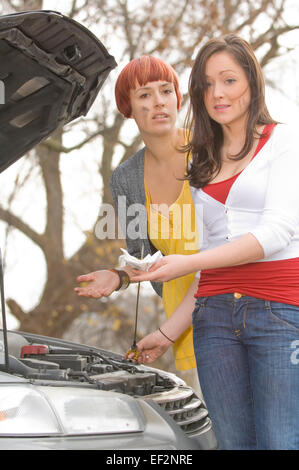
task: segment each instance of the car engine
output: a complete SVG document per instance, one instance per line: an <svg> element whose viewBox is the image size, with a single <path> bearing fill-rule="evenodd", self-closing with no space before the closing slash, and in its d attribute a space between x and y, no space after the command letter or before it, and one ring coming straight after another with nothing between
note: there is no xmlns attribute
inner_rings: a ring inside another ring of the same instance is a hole
<svg viewBox="0 0 299 470"><path fill-rule="evenodd" d="M136 397L143 397L152 400L167 412L189 437L195 437L207 431L212 427L208 412L203 402L186 383L173 374L142 365L137 365L115 353L83 345L79 345L61 340L26 333L9 331L8 335L9 355L9 372L33 381L37 384L61 386L79 386L120 393Z"/></svg>

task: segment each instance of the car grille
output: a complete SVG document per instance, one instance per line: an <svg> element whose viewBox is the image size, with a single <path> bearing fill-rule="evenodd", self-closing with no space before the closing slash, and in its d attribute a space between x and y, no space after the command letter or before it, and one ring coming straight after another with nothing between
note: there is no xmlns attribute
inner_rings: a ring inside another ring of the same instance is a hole
<svg viewBox="0 0 299 470"><path fill-rule="evenodd" d="M175 387L174 389L158 394L152 395L149 397L153 400L167 412L189 437L194 437L210 430L212 426L211 421L208 415L208 411L203 402L194 392L190 387Z"/></svg>

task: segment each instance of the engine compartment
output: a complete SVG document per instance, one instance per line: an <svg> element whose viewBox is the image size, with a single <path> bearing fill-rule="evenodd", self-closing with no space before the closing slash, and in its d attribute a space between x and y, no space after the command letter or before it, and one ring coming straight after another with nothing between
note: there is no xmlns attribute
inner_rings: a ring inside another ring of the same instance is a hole
<svg viewBox="0 0 299 470"><path fill-rule="evenodd" d="M18 331L14 332L9 331L7 335L9 352L8 369L1 359L3 355L3 335L0 329L0 371L9 373L0 374L0 382L5 383L17 382L25 380L36 386L90 388L108 392L114 392L132 396L137 399L149 399L157 405L168 414L188 437L201 440L207 435L210 440L209 445L216 449L217 445L213 432L211 421L204 403L189 386L175 375L143 365L136 364L116 353L98 348L53 338Z"/></svg>
<svg viewBox="0 0 299 470"><path fill-rule="evenodd" d="M69 385L75 383L103 390L116 392L134 396L145 396L163 392L174 388L176 382L152 369L137 365L115 354L86 347L80 345L68 346L61 340L62 345L51 344L52 340L35 341L41 338L31 338L26 334L9 332L8 337L9 361L9 373L21 376L29 379L41 381L54 381L61 384Z"/></svg>

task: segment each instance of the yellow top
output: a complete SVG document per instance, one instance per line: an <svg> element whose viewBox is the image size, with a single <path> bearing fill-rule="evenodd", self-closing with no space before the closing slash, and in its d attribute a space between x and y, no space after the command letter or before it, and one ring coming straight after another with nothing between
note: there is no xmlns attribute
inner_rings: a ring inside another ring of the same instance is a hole
<svg viewBox="0 0 299 470"><path fill-rule="evenodd" d="M192 254L198 251L198 233L196 227L196 222L195 211L189 186L189 182L185 180L180 194L176 201L169 208L169 218L161 213L157 204L152 204L150 196L145 184L145 194L146 198L145 202L148 218L148 231L149 237L153 245L165 255L176 254ZM171 315L184 298L194 278L195 273L163 283L163 304L167 319ZM190 326L173 345L173 349L177 370L185 370L196 367L193 345L192 326Z"/></svg>

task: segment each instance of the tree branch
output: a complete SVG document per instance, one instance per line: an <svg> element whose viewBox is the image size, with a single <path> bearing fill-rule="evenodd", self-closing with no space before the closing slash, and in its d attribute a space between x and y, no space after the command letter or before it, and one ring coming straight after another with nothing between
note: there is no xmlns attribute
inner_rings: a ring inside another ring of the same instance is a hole
<svg viewBox="0 0 299 470"><path fill-rule="evenodd" d="M250 43L254 50L255 50L263 45L263 44L268 43L271 45L270 50L265 54L264 58L260 61L262 67L266 65L269 61L271 59L277 56L277 52L280 46L277 40L281 36L286 33L299 29L299 25L293 26L289 26L288 25L275 29L271 26L266 32L261 35L253 42Z"/></svg>
<svg viewBox="0 0 299 470"><path fill-rule="evenodd" d="M0 219L4 221L11 226L12 226L20 231L35 243L43 250L44 250L44 236L35 231L27 224L18 217L11 213L11 212L0 207Z"/></svg>
<svg viewBox="0 0 299 470"><path fill-rule="evenodd" d="M269 3L272 3L271 0L263 0L261 6L258 8L254 7L251 11L250 15L236 28L236 32L238 32L242 30L247 26L252 26L253 23L257 17L261 14L266 11L267 8Z"/></svg>
<svg viewBox="0 0 299 470"><path fill-rule="evenodd" d="M118 3L120 7L123 14L123 24L128 44L128 46L130 61L134 56L135 51L136 47L136 43L134 46L134 42L131 33L132 27L130 19L127 8L127 1L125 0L124 1L118 0Z"/></svg>
<svg viewBox="0 0 299 470"><path fill-rule="evenodd" d="M165 43L165 39L167 39L172 33L175 29L177 25L181 22L184 14L188 5L190 0L185 0L184 4L177 16L175 20L168 29L159 43L150 51L147 53L150 55L154 53L156 49L157 50L159 51L162 47L163 50L163 43Z"/></svg>
<svg viewBox="0 0 299 470"><path fill-rule="evenodd" d="M98 130L87 137L82 141L78 144L75 145L71 147L66 147L56 140L52 138L49 138L40 144L42 146L46 148L51 151L54 151L58 153L70 153L75 150L78 150L97 137L105 135L106 131L107 130Z"/></svg>
<svg viewBox="0 0 299 470"><path fill-rule="evenodd" d="M10 310L12 315L16 317L16 319L22 322L27 319L27 315L16 301L12 299L7 299L6 303L8 306Z"/></svg>
<svg viewBox="0 0 299 470"><path fill-rule="evenodd" d="M142 142L142 139L139 133L134 140L131 145L127 146L123 145L125 149L125 151L121 160L120 164L124 162L126 160L131 156L136 153L138 149Z"/></svg>

